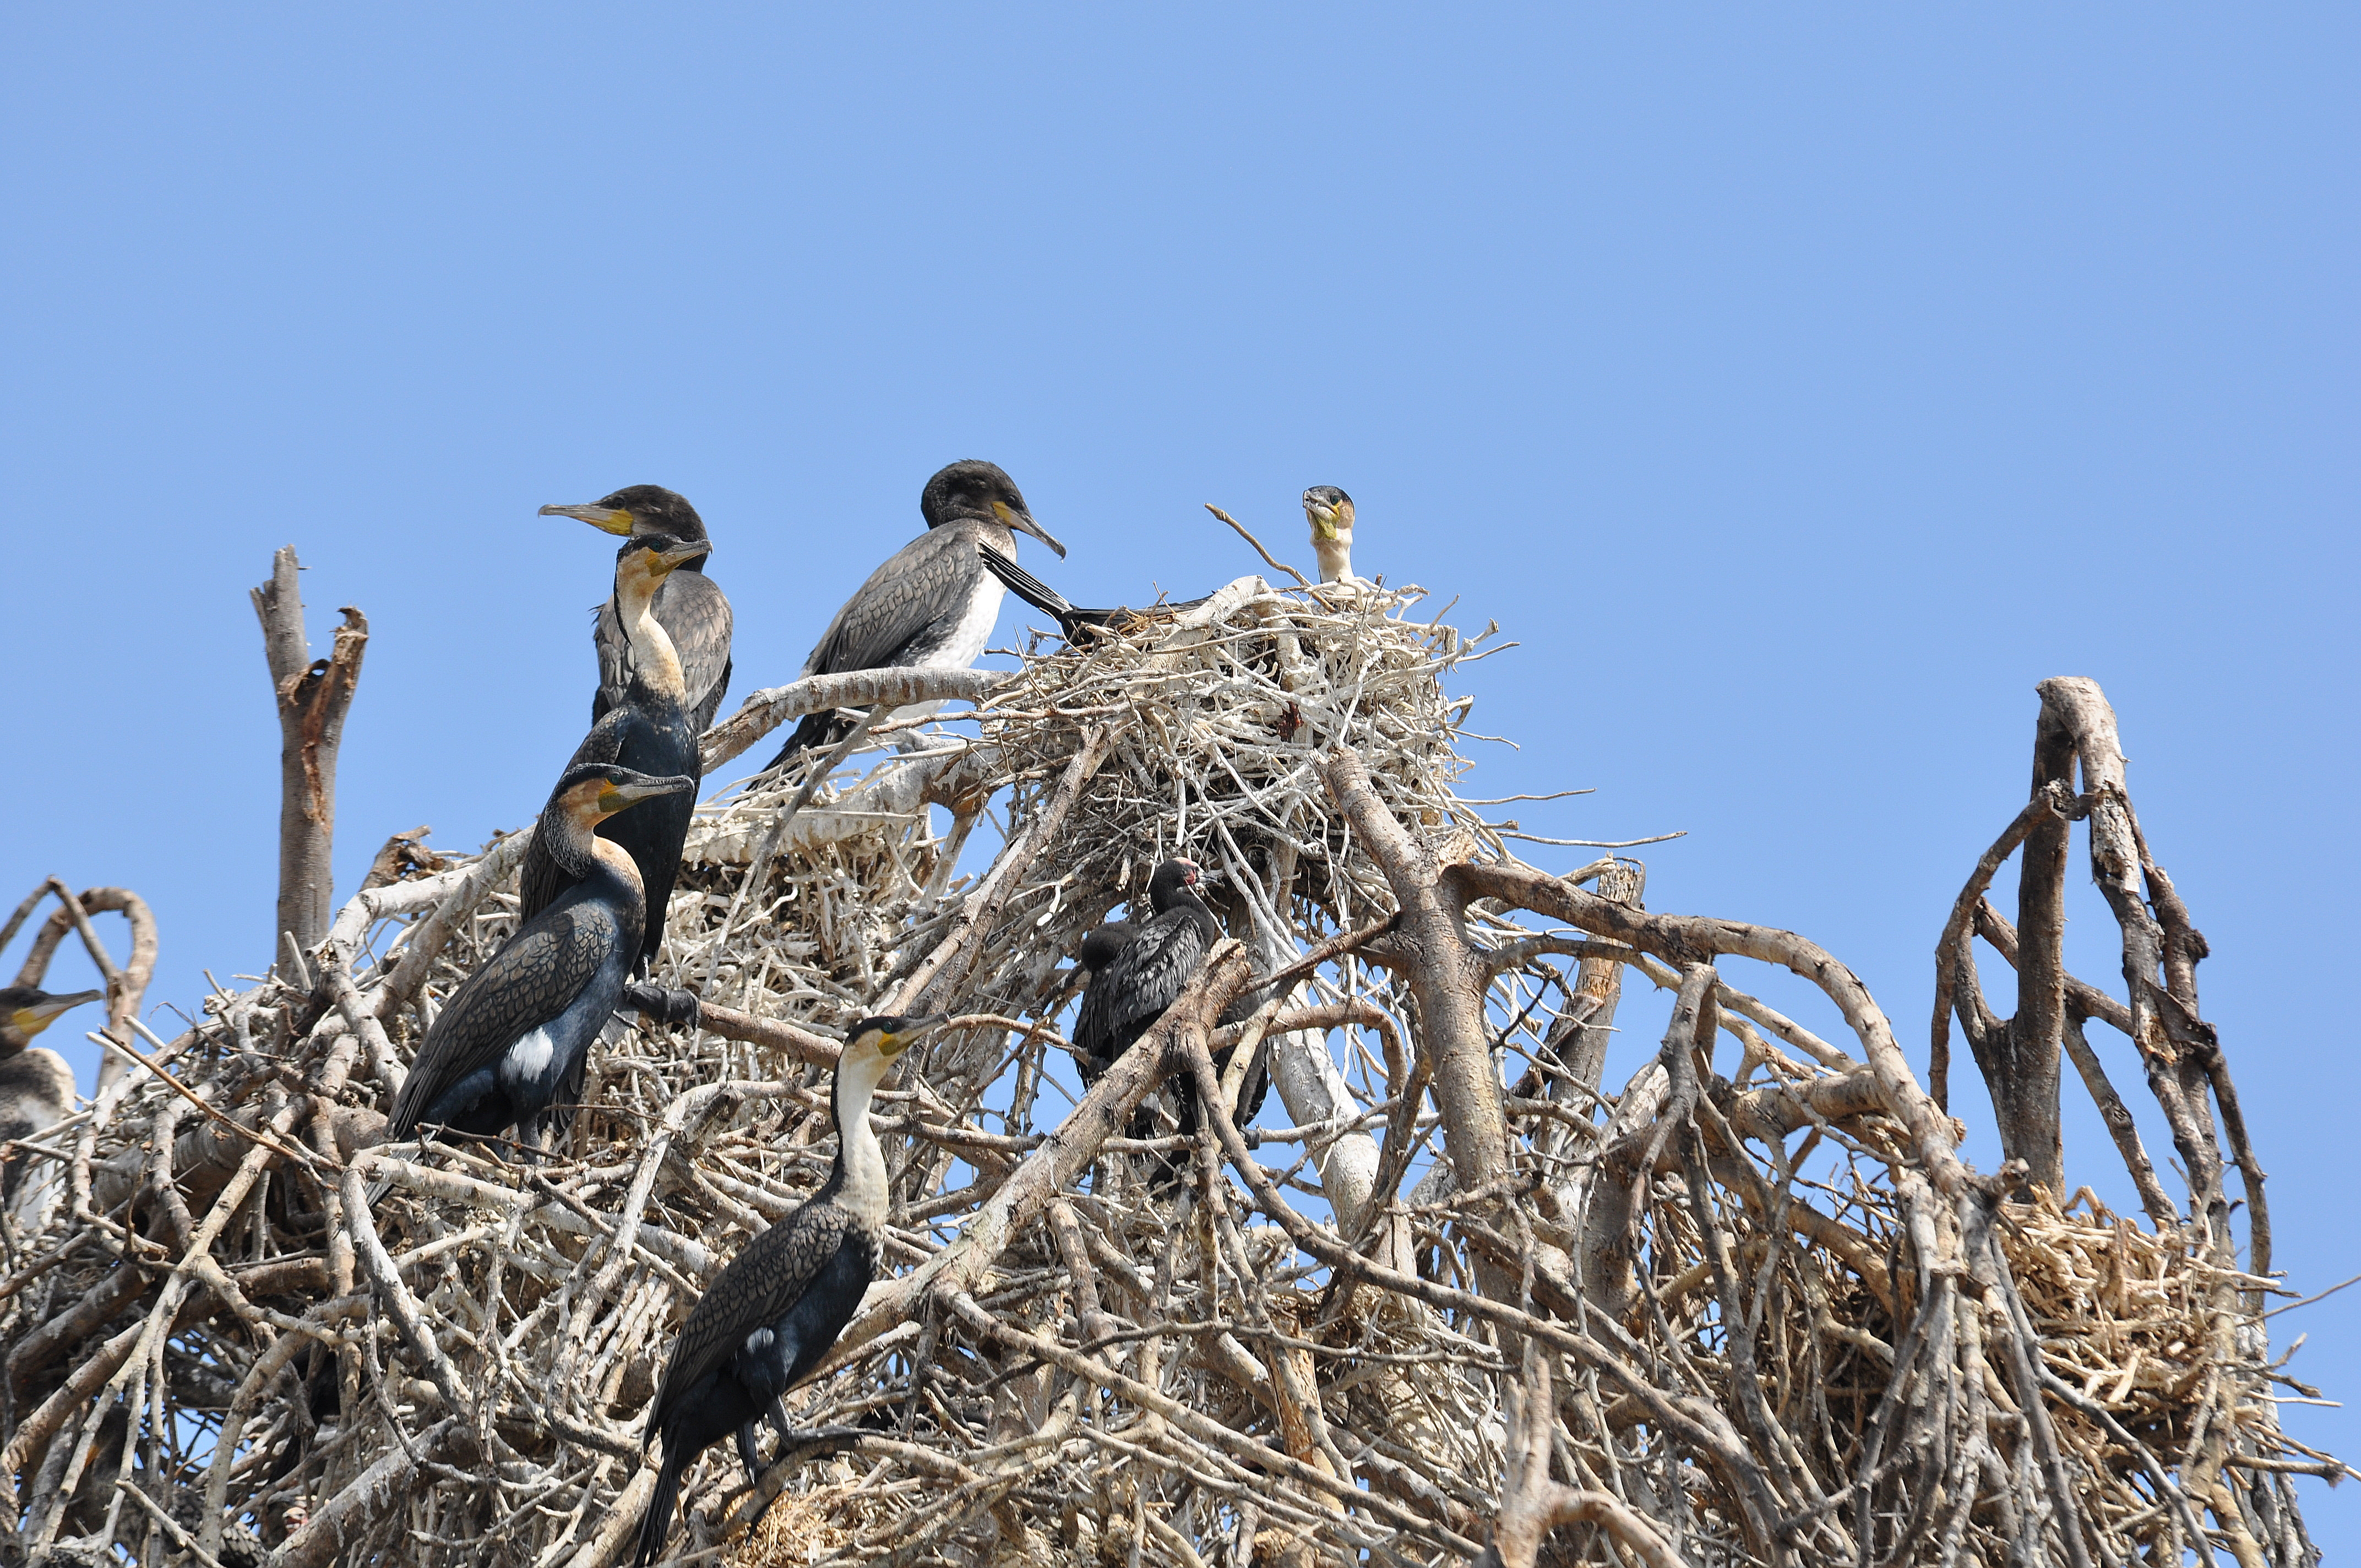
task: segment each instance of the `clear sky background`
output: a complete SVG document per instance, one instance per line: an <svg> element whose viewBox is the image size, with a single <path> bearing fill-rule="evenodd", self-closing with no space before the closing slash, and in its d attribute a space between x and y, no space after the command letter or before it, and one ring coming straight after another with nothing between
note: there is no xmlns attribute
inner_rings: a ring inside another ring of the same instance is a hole
<svg viewBox="0 0 2361 1568"><path fill-rule="evenodd" d="M0 900L50 873L140 890L162 922L158 1005L269 961L278 740L248 589L280 543L300 546L316 652L347 601L374 629L342 762L339 899L387 833L426 822L456 849L531 815L588 721L589 607L606 593L610 547L533 509L649 480L685 491L707 517L738 617L738 693L787 679L842 596L914 532L926 475L967 455L1002 462L1072 554L1053 578L1082 603L1197 593L1257 565L1199 506L1216 501L1308 567L1296 492L1334 482L1360 502L1359 568L1430 587L1471 630L1496 617L1524 647L1468 672L1477 724L1522 744L1485 750L1471 794L1596 785L1597 795L1523 811L1530 830L1604 839L1688 829L1648 856L1651 906L1799 928L1860 971L1923 1061L1934 937L1973 859L2024 802L2038 678L2092 675L2118 707L2143 822L2214 949L2202 974L2271 1177L2281 1266L2306 1289L2360 1272L2361 1081L2345 1018L2354 806L2358 17L2339 7L1263 8L285 8L100 10L12 4L0 13L0 483L13 522L0 675L9 736ZM2274 1321L2297 1375L2361 1398L2361 1288ZM2077 843L2073 967L2119 990L2113 934ZM2070 1173L2129 1208L2128 1185L2069 1075ZM2331 1552L2361 1546L2361 1492L2309 1486L2312 1529ZM2290 1408L2296 1433L2361 1456L2361 1420ZM1663 1008L1632 1003L1623 1063L1651 1051ZM2128 1047L2092 1029L2127 1097L2141 1091ZM1732 979L1803 1007L1799 990L1736 964ZM1960 1108L1989 1119L1964 1058Z"/></svg>

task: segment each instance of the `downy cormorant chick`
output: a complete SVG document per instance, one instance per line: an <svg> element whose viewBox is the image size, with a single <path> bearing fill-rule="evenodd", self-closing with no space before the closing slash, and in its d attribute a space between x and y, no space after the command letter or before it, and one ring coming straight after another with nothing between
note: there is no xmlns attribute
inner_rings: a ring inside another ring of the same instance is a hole
<svg viewBox="0 0 2361 1568"><path fill-rule="evenodd" d="M61 1055L29 1043L68 1009L102 999L104 993L96 990L53 995L27 984L0 988L0 1142L30 1137L65 1118L73 1109L76 1080ZM21 1231L38 1228L46 1196L56 1186L53 1179L25 1180L26 1160L11 1157L0 1162L0 1191Z"/></svg>
<svg viewBox="0 0 2361 1568"><path fill-rule="evenodd" d="M1334 486L1321 485L1308 488L1301 496L1323 583L1354 580L1350 560L1355 516L1354 501L1345 492Z"/></svg>

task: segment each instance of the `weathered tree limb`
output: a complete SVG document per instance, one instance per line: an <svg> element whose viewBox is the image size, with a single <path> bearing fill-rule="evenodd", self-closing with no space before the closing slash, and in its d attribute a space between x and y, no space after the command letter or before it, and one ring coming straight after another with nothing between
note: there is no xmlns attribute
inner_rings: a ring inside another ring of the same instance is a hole
<svg viewBox="0 0 2361 1568"><path fill-rule="evenodd" d="M129 1021L137 1015L158 957L157 925L145 901L126 888L94 886L76 896L60 879L52 876L25 902L0 938L1 949L45 893L55 894L60 905L37 934L16 977L16 985L39 985L68 929L75 931L104 981L107 997L107 1036L123 1044L130 1043ZM121 912L130 927L131 948L127 961L119 968L92 927L90 914ZM125 1069L118 1059L105 1056L101 1062L96 1084L101 1091L119 1080Z"/></svg>
<svg viewBox="0 0 2361 1568"><path fill-rule="evenodd" d="M903 706L928 701L981 699L1009 680L1005 673L987 670L898 666L811 677L750 694L736 713L702 737L703 771L708 777L787 720L840 707L873 707L883 705Z"/></svg>
<svg viewBox="0 0 2361 1568"><path fill-rule="evenodd" d="M292 933L299 948L308 953L324 938L331 917L336 764L343 729L357 686L368 634L367 619L357 607L346 606L329 658L310 660L294 548L290 544L275 553L271 579L250 594L262 630L282 739L279 894L271 952L278 951L278 932Z"/></svg>

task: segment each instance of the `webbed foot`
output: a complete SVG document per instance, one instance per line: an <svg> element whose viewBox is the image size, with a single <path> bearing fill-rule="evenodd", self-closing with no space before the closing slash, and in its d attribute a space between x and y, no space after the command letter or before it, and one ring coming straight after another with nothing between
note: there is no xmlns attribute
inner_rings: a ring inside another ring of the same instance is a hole
<svg viewBox="0 0 2361 1568"><path fill-rule="evenodd" d="M632 981L625 986L620 1005L638 1011L645 1018L664 1025L696 1027L701 1023L701 1004L696 993L687 990L663 986L650 981Z"/></svg>

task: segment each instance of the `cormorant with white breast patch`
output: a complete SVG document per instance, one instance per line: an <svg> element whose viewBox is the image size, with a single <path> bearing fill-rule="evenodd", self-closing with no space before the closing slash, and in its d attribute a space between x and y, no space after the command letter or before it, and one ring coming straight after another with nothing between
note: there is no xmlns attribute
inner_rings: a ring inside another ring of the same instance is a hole
<svg viewBox="0 0 2361 1568"><path fill-rule="evenodd" d="M680 1332L651 1409L642 1443L661 1434L664 1446L657 1485L639 1530L637 1563L642 1568L657 1560L670 1533L681 1475L706 1447L733 1433L751 1480L760 1475L757 1426L767 1417L785 1442L792 1438L781 1398L815 1367L850 1321L878 1269L883 1231L889 1207L884 1154L867 1117L871 1099L895 1059L946 1019L880 1016L862 1019L850 1029L834 1071L830 1108L839 1145L829 1176L813 1198L752 1240L702 1295Z"/></svg>
<svg viewBox="0 0 2361 1568"><path fill-rule="evenodd" d="M1352 499L1337 486L1320 485L1308 488L1301 496L1323 583L1355 581L1350 561L1356 510Z"/></svg>
<svg viewBox="0 0 2361 1568"><path fill-rule="evenodd" d="M594 762L570 767L551 794L537 831L569 883L455 991L435 1017L395 1102L385 1133L388 1143L409 1139L422 1125L439 1125L464 1135L494 1137L513 1124L528 1146L541 1146L545 1126L569 1082L577 1091L589 1047L616 1006L639 948L646 907L637 870L629 853L594 831L599 823L640 802L694 791L687 776L654 777L616 764Z"/></svg>
<svg viewBox="0 0 2361 1568"><path fill-rule="evenodd" d="M69 1009L103 998L104 992L96 990L53 995L28 984L0 988L0 1142L30 1137L64 1119L73 1109L75 1080L71 1069L58 1052L30 1045L33 1039ZM0 1192L24 1229L32 1228L38 1197L54 1186L54 1181L25 1181L25 1161L13 1157L0 1163ZM37 1201L19 1204L19 1196Z"/></svg>
<svg viewBox="0 0 2361 1568"><path fill-rule="evenodd" d="M686 707L696 733L711 727L727 690L731 672L732 610L727 597L704 572L706 555L700 553L680 563L675 573L662 583L654 601L654 616L669 639L682 667ZM636 542L658 535L710 548L708 532L698 514L684 497L658 485L634 485L612 493L593 504L542 506L540 514L571 517ZM600 679L591 712L594 723L625 697L633 653L619 597L610 597L598 609L594 633Z"/></svg>
<svg viewBox="0 0 2361 1568"><path fill-rule="evenodd" d="M1012 478L995 465L977 459L950 464L931 477L922 491L921 511L929 531L884 562L839 611L807 660L802 677L886 667L970 668L982 654L995 623L1004 594L1000 579L986 571L976 546L988 545L1014 559L1016 532L1030 533L1062 557L1066 548L1035 521ZM807 750L833 744L850 731L852 722L837 712L807 715L765 771L780 768ZM939 701L905 706L901 718L922 718L941 707Z"/></svg>
<svg viewBox="0 0 2361 1568"><path fill-rule="evenodd" d="M620 846L632 859L647 912L634 957L642 972L653 963L663 938L664 916L695 806L695 786L702 776L697 730L686 708L682 665L653 604L675 572L708 545L650 533L623 546L615 565L613 601L631 651L623 696L602 715L569 759L568 770L589 764L612 764L660 778L686 777L689 789L600 825L598 835ZM530 921L583 873L564 870L552 851L551 828L537 828L520 874L520 918Z"/></svg>

